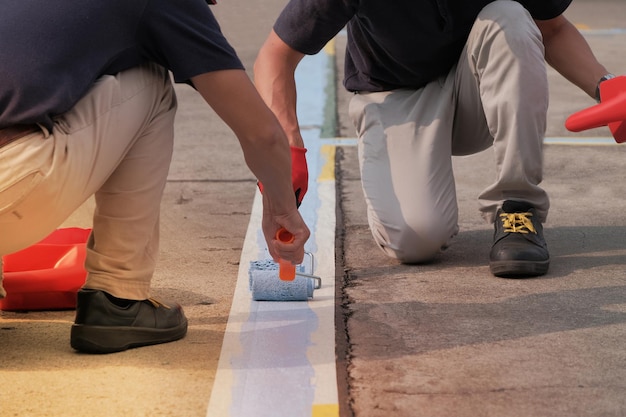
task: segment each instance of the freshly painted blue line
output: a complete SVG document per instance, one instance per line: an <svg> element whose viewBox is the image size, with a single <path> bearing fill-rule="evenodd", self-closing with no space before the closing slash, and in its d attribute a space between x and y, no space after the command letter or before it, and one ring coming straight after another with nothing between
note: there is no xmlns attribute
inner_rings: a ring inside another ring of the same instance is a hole
<svg viewBox="0 0 626 417"><path fill-rule="evenodd" d="M321 128L324 122L325 86L328 80L328 55L324 53L319 53L312 56L306 56L301 63L295 73L298 97L297 108L298 120L302 130L314 129ZM309 155L307 152L307 160Z"/></svg>
<svg viewBox="0 0 626 417"><path fill-rule="evenodd" d="M311 335L318 327L318 317L310 308L306 308L304 302L280 303L257 302L251 301L250 306L250 313L240 329L239 340L242 349L240 355L233 356L230 366L237 374L232 389L232 399L229 416L277 417L304 416L310 415L316 389L311 383L315 375L314 369L306 354L311 342Z"/></svg>
<svg viewBox="0 0 626 417"><path fill-rule="evenodd" d="M312 333L318 328L319 316L305 303L297 302L286 310L250 300L250 316L242 325L240 339L242 354L233 358L232 367L236 369L247 369L246 373L240 373L233 387L232 416L303 416L310 415L316 389L311 384L315 376L315 371L306 354L311 344ZM310 178L308 192L299 210L313 234L317 227L318 217L317 212L321 204L316 181L323 165L320 161L320 127L323 123L324 89L319 87L326 82L326 54L320 54L306 58L296 73L296 84L298 88L298 120L309 128L303 129L302 134L307 150L307 160ZM257 244L259 248L258 259L268 259L262 230L257 231ZM311 253L317 253L316 239L310 238L304 249Z"/></svg>
<svg viewBox="0 0 626 417"><path fill-rule="evenodd" d="M308 192L299 210L311 231L311 236L304 249L315 255L317 262L313 273L322 277L322 288L316 291L311 302L261 302L252 300L248 287L249 261L268 259L269 255L261 229L262 207L260 193L256 194L240 262L239 274L225 335L213 389L207 412L207 417L301 417L338 416L338 408L334 343L334 181L323 181L322 169L328 162L322 150L324 142L320 140L320 129L323 124L324 86L327 81L327 54L321 53L315 56L306 56L296 73L299 100L298 119L305 128L301 130L306 147L310 181Z"/></svg>

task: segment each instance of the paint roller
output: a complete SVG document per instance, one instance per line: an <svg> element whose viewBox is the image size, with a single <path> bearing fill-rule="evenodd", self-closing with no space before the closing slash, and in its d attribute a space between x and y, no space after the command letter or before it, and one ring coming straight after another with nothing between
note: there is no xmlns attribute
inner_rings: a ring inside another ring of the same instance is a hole
<svg viewBox="0 0 626 417"><path fill-rule="evenodd" d="M254 301L306 301L313 297L314 290L321 288L321 278L313 275L314 261L313 254L305 253L310 261L308 267L303 264L296 266L287 261L280 260L276 263L272 259L251 261L249 271L249 287ZM277 231L276 239L284 243L291 243L294 238L292 234L282 227Z"/></svg>
<svg viewBox="0 0 626 417"><path fill-rule="evenodd" d="M626 76L620 76L602 82L599 87L600 91L601 103L575 113L568 118L565 123L565 127L572 132L578 132L603 126L608 126L616 142L621 143L626 142Z"/></svg>

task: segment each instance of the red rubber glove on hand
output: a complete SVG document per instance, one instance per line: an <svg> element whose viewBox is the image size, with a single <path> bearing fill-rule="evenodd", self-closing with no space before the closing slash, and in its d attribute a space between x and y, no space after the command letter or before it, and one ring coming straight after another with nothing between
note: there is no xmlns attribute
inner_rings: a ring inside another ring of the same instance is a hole
<svg viewBox="0 0 626 417"><path fill-rule="evenodd" d="M308 167L305 155L308 149L291 146L292 170L292 182L296 200L297 208L301 205L303 199L308 189ZM263 186L260 180L257 184L262 194L263 191Z"/></svg>
<svg viewBox="0 0 626 417"><path fill-rule="evenodd" d="M292 168L292 181L295 194L297 207L300 206L305 195L308 190L308 167L305 155L308 149L291 146Z"/></svg>

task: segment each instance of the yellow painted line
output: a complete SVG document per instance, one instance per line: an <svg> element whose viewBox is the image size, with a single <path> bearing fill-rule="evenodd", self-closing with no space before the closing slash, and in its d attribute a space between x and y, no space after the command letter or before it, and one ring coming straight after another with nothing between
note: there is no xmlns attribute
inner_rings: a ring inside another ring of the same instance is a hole
<svg viewBox="0 0 626 417"><path fill-rule="evenodd" d="M335 55L336 47L335 39L333 38L332 40L327 43L323 49L324 52L332 57Z"/></svg>
<svg viewBox="0 0 626 417"><path fill-rule="evenodd" d="M321 156L326 159L321 168L320 174L317 181L335 181L335 160L336 146L330 145L322 145L320 149Z"/></svg>
<svg viewBox="0 0 626 417"><path fill-rule="evenodd" d="M325 404L321 405L313 405L311 417L339 417L339 408L338 404Z"/></svg>

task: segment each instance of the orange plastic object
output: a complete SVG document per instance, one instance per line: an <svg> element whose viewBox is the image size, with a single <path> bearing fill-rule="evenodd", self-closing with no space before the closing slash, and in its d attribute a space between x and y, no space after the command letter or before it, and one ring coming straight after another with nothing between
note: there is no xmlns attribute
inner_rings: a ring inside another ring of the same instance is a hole
<svg viewBox="0 0 626 417"><path fill-rule="evenodd" d="M72 228L62 228L57 230L41 241L23 250L3 257L3 272L4 280L3 284L7 294L6 298L0 300L0 310L11 311L73 309L76 305L76 294L85 281L86 275L84 264L86 253L86 242L92 229Z"/></svg>
<svg viewBox="0 0 626 417"><path fill-rule="evenodd" d="M600 91L601 103L573 114L567 119L565 125L568 130L575 132L586 130L602 126L608 126L616 142L621 143L626 142L626 76L620 76L600 83Z"/></svg>
<svg viewBox="0 0 626 417"><path fill-rule="evenodd" d="M279 260L279 278L284 281L293 281L295 278L295 265L288 261ZM284 243L292 243L294 240L294 236L288 231L284 228L280 228L276 234L276 239Z"/></svg>

